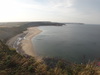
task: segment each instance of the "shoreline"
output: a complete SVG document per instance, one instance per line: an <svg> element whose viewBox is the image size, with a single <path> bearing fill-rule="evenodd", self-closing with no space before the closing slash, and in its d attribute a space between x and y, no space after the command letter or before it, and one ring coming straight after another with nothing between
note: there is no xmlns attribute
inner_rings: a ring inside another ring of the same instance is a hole
<svg viewBox="0 0 100 75"><path fill-rule="evenodd" d="M34 46L32 42L32 38L39 34L39 33L43 31L40 30L36 27L30 27L26 29L28 30L23 33L27 33L24 38L21 42L21 45L22 49L25 53L26 54L32 56L34 56L35 58L36 54L34 50Z"/></svg>
<svg viewBox="0 0 100 75"><path fill-rule="evenodd" d="M30 56L37 57L35 52L33 43L32 42L32 38L36 36L37 35L43 31L41 30L40 30L36 27L29 27L29 29L28 27L26 31L23 31L23 33L21 33L13 37L9 40L8 40L6 44L11 47L16 49L16 52L26 57Z"/></svg>

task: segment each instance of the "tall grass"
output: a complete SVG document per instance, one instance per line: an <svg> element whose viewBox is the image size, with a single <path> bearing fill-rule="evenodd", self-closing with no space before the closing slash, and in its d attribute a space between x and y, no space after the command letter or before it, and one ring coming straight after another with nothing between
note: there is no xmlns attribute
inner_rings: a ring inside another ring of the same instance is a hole
<svg viewBox="0 0 100 75"><path fill-rule="evenodd" d="M26 58L16 53L16 51L12 48L9 49L7 45L5 45L1 40L0 42L0 75L100 75L100 67L96 65L97 61L90 62L86 64L80 64L70 63L60 59L53 58L49 58L43 59L45 61L36 61L34 57L32 57Z"/></svg>

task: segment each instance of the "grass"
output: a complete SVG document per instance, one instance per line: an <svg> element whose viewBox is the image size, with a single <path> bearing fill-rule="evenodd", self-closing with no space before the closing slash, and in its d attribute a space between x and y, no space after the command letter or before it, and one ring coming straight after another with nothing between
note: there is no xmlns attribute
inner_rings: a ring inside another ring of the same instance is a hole
<svg viewBox="0 0 100 75"><path fill-rule="evenodd" d="M100 75L100 67L96 65L96 61L87 63L88 64L78 64L66 62L62 60L59 60L55 58L46 58L42 59L45 61L37 61L33 58L35 57L24 58L26 57L20 55L17 53L16 52L13 48L10 48L1 41L0 42L0 75Z"/></svg>

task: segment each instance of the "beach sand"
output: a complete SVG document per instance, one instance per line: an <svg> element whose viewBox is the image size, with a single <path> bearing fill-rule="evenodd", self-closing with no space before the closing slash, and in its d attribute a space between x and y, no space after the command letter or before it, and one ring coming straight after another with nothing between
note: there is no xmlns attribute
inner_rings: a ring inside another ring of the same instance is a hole
<svg viewBox="0 0 100 75"><path fill-rule="evenodd" d="M41 30L40 30L36 27L31 27L27 29L28 30L24 32L27 33L25 37L24 36L24 40L21 41L21 46L23 51L27 54L33 56L37 56L34 54L36 54L34 50L33 43L32 42L32 38L41 32Z"/></svg>
<svg viewBox="0 0 100 75"><path fill-rule="evenodd" d="M32 56L36 56L36 54L33 46L32 39L32 38L41 32L43 32L36 27L28 27L30 28L26 28L28 29L22 33L17 35L9 40L8 39L7 45L11 47L16 48L16 50L19 54ZM20 37L20 41L19 39Z"/></svg>

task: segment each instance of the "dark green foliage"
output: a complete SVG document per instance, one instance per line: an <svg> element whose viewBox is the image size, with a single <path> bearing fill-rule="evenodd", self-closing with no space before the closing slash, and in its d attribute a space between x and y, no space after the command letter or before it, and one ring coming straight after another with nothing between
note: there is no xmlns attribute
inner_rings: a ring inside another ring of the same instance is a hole
<svg viewBox="0 0 100 75"><path fill-rule="evenodd" d="M34 73L34 69L33 65L31 65L28 67L28 71L32 73L33 71Z"/></svg>

